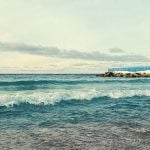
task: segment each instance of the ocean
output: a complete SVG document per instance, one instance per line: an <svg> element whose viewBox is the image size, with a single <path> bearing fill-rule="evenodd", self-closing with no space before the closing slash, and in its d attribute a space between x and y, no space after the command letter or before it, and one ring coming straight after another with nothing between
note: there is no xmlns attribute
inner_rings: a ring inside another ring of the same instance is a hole
<svg viewBox="0 0 150 150"><path fill-rule="evenodd" d="M150 150L150 78L108 78L96 77L96 75L82 74L73 74L69 75L65 74L27 74L4 74L0 75L0 150L7 150L11 149L16 150L72 150L119 150Z"/></svg>

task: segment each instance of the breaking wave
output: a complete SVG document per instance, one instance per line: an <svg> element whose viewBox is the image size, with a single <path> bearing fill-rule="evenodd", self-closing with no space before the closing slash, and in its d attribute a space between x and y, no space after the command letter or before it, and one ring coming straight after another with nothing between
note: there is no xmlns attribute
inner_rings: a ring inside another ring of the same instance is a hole
<svg viewBox="0 0 150 150"><path fill-rule="evenodd" d="M36 92L38 91L26 92L14 92L7 94L9 93L0 93L0 106L13 106L14 104L27 103L28 103L36 105L42 105L40 104L47 105L53 105L60 102L60 101L79 100L79 101L86 100L92 100L96 98L99 99L104 99L107 97L114 100L117 99L126 98L131 97L129 98L136 97L150 97L150 90L111 90L105 91L107 90L90 89L66 90L61 90L56 89L58 90L43 91L42 93L42 91Z"/></svg>
<svg viewBox="0 0 150 150"><path fill-rule="evenodd" d="M133 79L119 78L99 78L94 75L0 75L0 106L13 106L14 104L27 103L38 105L54 105L62 101L69 101L73 100L84 101L97 99L100 100L104 100L108 98L112 100L119 99L124 99L130 97L132 100L132 97L146 97L150 98L150 79L148 78Z"/></svg>

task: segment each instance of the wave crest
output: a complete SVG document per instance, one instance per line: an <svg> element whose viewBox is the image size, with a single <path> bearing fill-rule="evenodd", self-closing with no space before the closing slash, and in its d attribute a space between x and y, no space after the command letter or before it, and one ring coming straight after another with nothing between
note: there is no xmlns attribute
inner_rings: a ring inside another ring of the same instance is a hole
<svg viewBox="0 0 150 150"><path fill-rule="evenodd" d="M150 97L150 90L109 90L105 91L107 90L90 89L66 90L60 90L56 89L54 90L39 92L36 91L32 92L23 92L5 93L1 93L0 96L0 106L11 106L15 104L24 103L28 103L37 105L41 104L48 105L54 105L54 104L59 102L62 100L91 100L95 98L104 97L108 97L114 99L125 98L129 97L142 96Z"/></svg>

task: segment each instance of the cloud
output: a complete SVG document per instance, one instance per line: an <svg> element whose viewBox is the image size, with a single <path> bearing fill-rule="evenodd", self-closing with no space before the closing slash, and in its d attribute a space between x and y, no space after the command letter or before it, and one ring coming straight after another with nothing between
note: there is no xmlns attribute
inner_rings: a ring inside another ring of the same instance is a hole
<svg viewBox="0 0 150 150"><path fill-rule="evenodd" d="M119 48L113 48L109 49L109 52L114 53L125 53L125 51L123 49Z"/></svg>
<svg viewBox="0 0 150 150"><path fill-rule="evenodd" d="M97 51L87 52L83 52L76 50L66 50L60 49L56 47L49 47L30 45L25 44L21 43L8 43L0 42L0 51L3 52L16 52L29 54L36 55L44 56L49 57L67 58L76 59L90 60L99 61L116 61L129 62L127 61L134 62L147 62L150 60L145 56L139 55L127 54L117 55L116 53L118 52L122 52L123 54L123 50L121 49L111 49L111 52L115 54L112 55L113 54L109 54L101 53Z"/></svg>

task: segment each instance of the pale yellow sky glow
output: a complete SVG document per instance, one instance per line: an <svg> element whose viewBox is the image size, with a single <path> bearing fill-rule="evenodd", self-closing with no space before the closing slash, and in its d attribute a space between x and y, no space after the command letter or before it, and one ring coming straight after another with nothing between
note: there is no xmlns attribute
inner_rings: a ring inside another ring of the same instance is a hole
<svg viewBox="0 0 150 150"><path fill-rule="evenodd" d="M89 60L66 58L50 57L37 55L25 54L21 54L18 52L1 52L0 59L2 64L0 68L0 69L4 71L2 73L48 73L96 73L106 71L107 68L111 66L123 66L123 62L119 61L101 61ZM129 65L134 64L135 66L135 62L126 62L126 65ZM140 63L142 62L136 62L136 64Z"/></svg>
<svg viewBox="0 0 150 150"><path fill-rule="evenodd" d="M0 68L1 69L5 71L3 72L10 73L15 72L15 71L19 73L33 73L31 72L38 73L80 73L84 73L84 70L86 73L97 72L97 68L107 67L111 64L106 62L90 61L79 59L67 59L52 57L39 56L27 54L22 55L17 52L14 52L13 54L9 52L2 52L0 56L1 64L3 64L3 68ZM6 56L7 54L7 58ZM90 67L90 71L89 69Z"/></svg>

